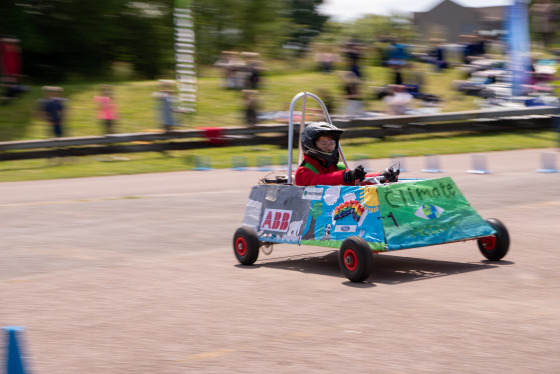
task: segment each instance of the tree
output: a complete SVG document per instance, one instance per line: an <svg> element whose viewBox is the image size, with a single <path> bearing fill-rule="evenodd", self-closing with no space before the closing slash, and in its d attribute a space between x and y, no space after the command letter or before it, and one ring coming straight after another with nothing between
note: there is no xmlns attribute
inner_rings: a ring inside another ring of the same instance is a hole
<svg viewBox="0 0 560 374"><path fill-rule="evenodd" d="M288 0L289 4L288 8L289 12L288 16L291 21L293 30L287 43L290 47L302 52L306 50L310 42L321 33L323 26L328 19L328 16L320 15L317 10L318 6L322 4L324 0Z"/></svg>
<svg viewBox="0 0 560 374"><path fill-rule="evenodd" d="M305 51L311 40L321 33L322 28L328 17L319 14L317 8L324 0L282 0L278 1L262 0L194 0L194 18L199 62L204 64L213 63L222 50L245 50L263 52L272 57L277 57L281 55L284 48L294 49L299 52Z"/></svg>
<svg viewBox="0 0 560 374"><path fill-rule="evenodd" d="M374 54L378 54L385 48L385 44L390 37L395 38L401 42L411 42L415 36L414 27L410 19L403 15L398 14L394 14L389 16L373 15L368 15L349 22L327 22L323 27L323 31L314 41L314 45L336 45L341 46L346 42L350 40L356 41L376 52ZM379 56L375 56L376 64L380 64Z"/></svg>
<svg viewBox="0 0 560 374"><path fill-rule="evenodd" d="M0 34L19 37L23 53L24 73L36 79L52 82L62 80L70 76L102 78L107 75L113 63L122 61L132 64L136 72L147 78L154 78L174 67L174 44L173 0L3 0L0 4L1 23ZM313 38L319 34L327 18L318 14L317 7L324 0L192 0L192 5L198 64L212 64L221 51L231 49L260 52L270 56L280 56L286 44L304 49Z"/></svg>
<svg viewBox="0 0 560 374"><path fill-rule="evenodd" d="M312 204L309 214L312 216L308 230L302 239L305 240L315 240L315 230L316 222L317 218L323 214L323 202L321 201L317 201Z"/></svg>
<svg viewBox="0 0 560 374"><path fill-rule="evenodd" d="M173 55L172 45L173 37L172 8L168 1L154 0L148 2L120 0L87 0L73 1L51 0L19 0L10 2L10 20L2 31L18 37L21 41L25 73L37 79L55 81L77 74L83 77L105 75L114 61L131 61L138 72L152 78L166 68Z"/></svg>
<svg viewBox="0 0 560 374"><path fill-rule="evenodd" d="M193 6L198 62L204 64L212 64L222 50L243 50L270 53L274 53L281 45L289 28L287 21L284 17L285 4L281 2L264 0L195 0Z"/></svg>

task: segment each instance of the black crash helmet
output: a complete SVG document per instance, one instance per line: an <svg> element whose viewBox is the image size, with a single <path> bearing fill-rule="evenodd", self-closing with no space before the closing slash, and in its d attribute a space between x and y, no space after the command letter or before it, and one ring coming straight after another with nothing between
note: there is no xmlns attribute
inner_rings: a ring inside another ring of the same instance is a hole
<svg viewBox="0 0 560 374"><path fill-rule="evenodd" d="M339 139L344 130L338 128L332 124L325 122L314 122L305 127L300 136L303 152L306 155L331 163L337 164L339 160ZM332 138L336 141L336 146L333 152L325 152L320 150L316 145L316 140L322 136L328 136Z"/></svg>

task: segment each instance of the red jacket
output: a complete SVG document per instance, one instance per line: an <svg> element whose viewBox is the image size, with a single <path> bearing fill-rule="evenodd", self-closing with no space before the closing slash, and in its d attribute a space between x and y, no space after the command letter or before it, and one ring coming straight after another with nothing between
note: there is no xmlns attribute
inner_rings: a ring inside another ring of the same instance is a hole
<svg viewBox="0 0 560 374"><path fill-rule="evenodd" d="M354 182L348 183L344 182L344 176L345 170L343 164L339 164L342 169L341 171L337 165L331 163L325 164L318 160L305 155L304 156L304 162L297 168L295 176L295 184L300 186L319 185L354 185Z"/></svg>
<svg viewBox="0 0 560 374"><path fill-rule="evenodd" d="M339 163L338 165L330 164L326 164L314 158L304 155L304 162L297 168L295 176L295 184L299 186L322 185L345 185L354 186L356 181L346 182L344 180L344 174L346 170L343 163ZM382 173L368 173L366 177L378 177ZM368 182L362 182L362 184L372 184Z"/></svg>

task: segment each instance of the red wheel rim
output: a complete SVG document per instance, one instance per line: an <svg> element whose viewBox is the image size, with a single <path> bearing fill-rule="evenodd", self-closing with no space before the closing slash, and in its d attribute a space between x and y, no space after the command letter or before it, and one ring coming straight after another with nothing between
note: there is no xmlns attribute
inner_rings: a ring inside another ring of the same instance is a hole
<svg viewBox="0 0 560 374"><path fill-rule="evenodd" d="M349 271L355 271L357 267L358 263L358 260L355 252L351 249L347 249L344 253L344 263L346 267Z"/></svg>
<svg viewBox="0 0 560 374"><path fill-rule="evenodd" d="M242 237L238 237L235 242L235 249L236 251L239 256L243 256L246 254L247 250L247 245L246 240Z"/></svg>
<svg viewBox="0 0 560 374"><path fill-rule="evenodd" d="M481 238L480 241L484 249L488 251L492 251L496 246L497 241L495 236L488 236L490 237Z"/></svg>

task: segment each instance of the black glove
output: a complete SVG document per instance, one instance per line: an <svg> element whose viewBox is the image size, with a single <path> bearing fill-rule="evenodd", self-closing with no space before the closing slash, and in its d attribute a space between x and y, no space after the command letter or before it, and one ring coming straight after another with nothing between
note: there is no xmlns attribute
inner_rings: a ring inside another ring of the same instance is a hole
<svg viewBox="0 0 560 374"><path fill-rule="evenodd" d="M386 168L382 175L385 179L385 183L390 182L397 182L398 180L398 176L400 173L400 169L398 169L395 171L392 166L387 168Z"/></svg>
<svg viewBox="0 0 560 374"><path fill-rule="evenodd" d="M348 183L353 181L360 180L360 181L364 180L366 173L363 166L361 165L360 165L353 170L347 170L344 174L344 181Z"/></svg>

